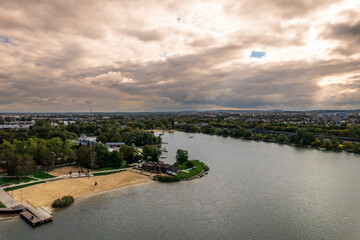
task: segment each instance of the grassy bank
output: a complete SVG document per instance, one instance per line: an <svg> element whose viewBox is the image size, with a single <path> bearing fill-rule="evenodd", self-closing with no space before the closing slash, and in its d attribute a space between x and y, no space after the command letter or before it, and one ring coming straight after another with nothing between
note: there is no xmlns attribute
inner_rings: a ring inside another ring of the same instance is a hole
<svg viewBox="0 0 360 240"><path fill-rule="evenodd" d="M116 166L100 167L102 168L93 169L96 171L100 171L113 170L120 169L128 167L129 166L127 166L125 161L123 161L120 166L116 167Z"/></svg>
<svg viewBox="0 0 360 240"><path fill-rule="evenodd" d="M38 171L33 173L32 176L40 179L54 178L55 176L49 174L45 172L38 170Z"/></svg>
<svg viewBox="0 0 360 240"><path fill-rule="evenodd" d="M182 179L190 178L199 174L204 168L204 163L198 160L191 160L189 161L193 163L193 168L188 172L190 173L181 172L181 171L177 174L177 178ZM182 170L189 168L184 165L186 164L184 164L177 166Z"/></svg>
<svg viewBox="0 0 360 240"><path fill-rule="evenodd" d="M1 177L0 180L0 186L4 186L14 184L18 184L20 183L33 181L34 179L26 177L19 177L21 178L15 177Z"/></svg>
<svg viewBox="0 0 360 240"><path fill-rule="evenodd" d="M98 173L93 173L94 176L99 176L112 174L127 171L125 170L117 170L115 171L104 172Z"/></svg>
<svg viewBox="0 0 360 240"><path fill-rule="evenodd" d="M36 182L22 185L18 186L11 187L3 189L5 190L3 191L11 191L23 188L34 185L42 183L46 183L43 181L39 181L41 182Z"/></svg>
<svg viewBox="0 0 360 240"><path fill-rule="evenodd" d="M190 160L187 162L192 162L193 166L191 170L185 172L181 171L182 170L190 169L187 167L185 163L180 165L176 164L173 164L176 166L181 170L180 171L177 175L178 176L165 176L159 175L155 176L155 180L157 180L161 182L174 182L179 181L185 179L191 178L198 175L199 174L207 167L204 163L198 160Z"/></svg>

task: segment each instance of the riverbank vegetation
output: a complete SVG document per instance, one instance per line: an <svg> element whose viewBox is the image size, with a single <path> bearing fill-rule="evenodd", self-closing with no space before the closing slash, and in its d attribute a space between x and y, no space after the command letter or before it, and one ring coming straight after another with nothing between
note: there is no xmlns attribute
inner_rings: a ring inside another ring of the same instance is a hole
<svg viewBox="0 0 360 240"><path fill-rule="evenodd" d="M223 122L212 122L204 126L198 127L193 126L193 128L184 127L186 124L177 129L187 132L195 132L212 135L216 135L226 137L242 138L242 139L277 143L318 148L322 148L327 150L340 151L345 151L355 153L360 153L360 142L353 141L360 137L360 127L356 125L351 125L333 128L328 126L319 126L315 127L310 125L304 125L277 127L270 124L255 124L247 123Z"/></svg>

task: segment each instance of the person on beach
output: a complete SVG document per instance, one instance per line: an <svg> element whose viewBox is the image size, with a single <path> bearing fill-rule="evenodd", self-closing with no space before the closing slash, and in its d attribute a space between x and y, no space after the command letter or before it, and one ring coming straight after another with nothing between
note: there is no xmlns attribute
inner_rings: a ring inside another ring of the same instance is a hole
<svg viewBox="0 0 360 240"><path fill-rule="evenodd" d="M94 185L97 186L97 182L96 181Z"/></svg>

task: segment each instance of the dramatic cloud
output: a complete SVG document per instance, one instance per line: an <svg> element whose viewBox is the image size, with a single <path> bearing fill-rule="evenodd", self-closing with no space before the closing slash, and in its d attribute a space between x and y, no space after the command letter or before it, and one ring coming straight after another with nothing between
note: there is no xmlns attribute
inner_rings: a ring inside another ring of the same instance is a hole
<svg viewBox="0 0 360 240"><path fill-rule="evenodd" d="M87 111L92 107L93 111L164 111L198 109L314 109L335 108L339 109L360 108L360 2L353 0L247 0L207 1L201 0L165 1L66 0L62 1L28 0L2 0L0 4L0 111Z"/></svg>

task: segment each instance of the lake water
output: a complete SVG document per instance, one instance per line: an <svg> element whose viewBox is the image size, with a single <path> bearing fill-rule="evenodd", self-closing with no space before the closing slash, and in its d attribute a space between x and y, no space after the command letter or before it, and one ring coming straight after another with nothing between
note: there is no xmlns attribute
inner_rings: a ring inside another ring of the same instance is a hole
<svg viewBox="0 0 360 240"><path fill-rule="evenodd" d="M168 157L165 161L170 163L174 162L177 148L188 149L191 158L206 162L210 167L209 175L201 179L176 183L153 183L121 189L75 202L72 206L55 213L54 222L33 229L19 218L0 222L0 239L62 239L220 239L360 239L360 156L346 153L335 153L276 144L251 141L198 134L175 133L164 135L164 140L168 142Z"/></svg>

